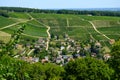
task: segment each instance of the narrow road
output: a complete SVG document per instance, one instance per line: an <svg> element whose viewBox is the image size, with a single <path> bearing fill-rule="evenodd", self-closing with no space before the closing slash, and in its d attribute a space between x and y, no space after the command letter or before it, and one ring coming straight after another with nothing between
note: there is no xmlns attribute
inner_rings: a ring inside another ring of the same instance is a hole
<svg viewBox="0 0 120 80"><path fill-rule="evenodd" d="M29 56L35 49L31 49L27 55Z"/></svg>
<svg viewBox="0 0 120 80"><path fill-rule="evenodd" d="M31 19L31 20L35 19L28 13L26 13Z"/></svg>
<svg viewBox="0 0 120 80"><path fill-rule="evenodd" d="M110 40L110 38L96 29L95 25L90 21L88 21L93 27L95 31L103 36L109 40Z"/></svg>
<svg viewBox="0 0 120 80"><path fill-rule="evenodd" d="M4 27L0 28L0 30L2 30L13 26L17 25L21 23L25 23L29 21L34 20L32 19L30 20L25 20L14 23Z"/></svg>
<svg viewBox="0 0 120 80"><path fill-rule="evenodd" d="M67 17L67 27L69 27L69 21Z"/></svg>
<svg viewBox="0 0 120 80"><path fill-rule="evenodd" d="M48 28L46 32L47 32L48 36L47 41L46 51L47 49L48 51L50 39L51 36L49 32L50 31L50 27L49 26L45 26Z"/></svg>
<svg viewBox="0 0 120 80"><path fill-rule="evenodd" d="M19 19L18 18L19 22L14 23L10 25L0 28L0 30L4 29L17 25L21 23L25 23L34 19L31 15L27 13L27 15L32 19L28 20ZM17 20L17 18L12 18L15 19Z"/></svg>
<svg viewBox="0 0 120 80"><path fill-rule="evenodd" d="M46 44L46 50L48 50L49 46L50 38L51 36L49 30L50 32L50 26L47 25L38 21L38 20L34 18L29 14L27 13L28 16L31 17L32 20L34 20L39 23L43 25L44 26L46 26L47 30L46 31L48 35L47 41Z"/></svg>

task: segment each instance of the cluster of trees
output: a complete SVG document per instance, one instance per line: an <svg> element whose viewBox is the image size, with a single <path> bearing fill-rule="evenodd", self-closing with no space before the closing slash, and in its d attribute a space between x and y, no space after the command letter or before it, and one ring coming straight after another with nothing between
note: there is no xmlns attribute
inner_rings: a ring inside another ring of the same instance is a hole
<svg viewBox="0 0 120 80"><path fill-rule="evenodd" d="M120 41L113 46L112 53L112 58L106 62L93 58L88 57L70 61L70 62L62 67L59 66L55 64L50 63L46 63L42 64L40 62L32 64L28 63L27 62L12 58L10 56L6 55L0 56L0 79L3 80L81 80L79 79L85 80L89 80L87 79L94 80L110 80L114 79L119 80L120 78L120 45Z"/></svg>
<svg viewBox="0 0 120 80"><path fill-rule="evenodd" d="M54 64L47 63L47 64L36 63L32 64L28 63L27 62L12 58L6 55L5 55L1 57L0 58L0 80L58 80L62 79L62 74L64 71L63 67L58 66Z"/></svg>
<svg viewBox="0 0 120 80"><path fill-rule="evenodd" d="M7 17L9 17L8 13L6 12L8 11L0 10L0 16Z"/></svg>
<svg viewBox="0 0 120 80"><path fill-rule="evenodd" d="M41 62L31 64L27 62L16 59L11 57L6 54L2 56L0 56L0 79L3 80L90 80L119 80L120 78L120 45L120 41L119 41L115 43L112 49L112 51L111 53L112 57L107 61L100 60L95 58L88 57L76 59L77 60L72 60L68 63L62 67L52 63L43 63L45 64L39 63Z"/></svg>
<svg viewBox="0 0 120 80"><path fill-rule="evenodd" d="M67 64L62 67L59 66L55 64L50 63L46 63L42 64L40 62L31 64L24 61L23 61L16 59L9 57L11 56L5 55L1 57L0 58L0 79L3 80L114 80L114 79L118 80L120 79L120 75L119 70L120 64L116 64L113 62L119 63L120 61L115 59L114 59L107 63L104 62L104 61L93 58L88 57L84 58L76 59L78 60L71 61ZM109 67L109 63L111 64L114 63L114 65L110 66Z"/></svg>
<svg viewBox="0 0 120 80"><path fill-rule="evenodd" d="M6 54L10 56L14 56L14 53L15 45L20 42L21 35L23 32L25 28L25 25L21 26L17 31L14 31L14 33L11 37L10 41L7 43L6 44L1 41L0 44L1 47L0 48L1 52L0 50L0 56L4 56L2 55Z"/></svg>
<svg viewBox="0 0 120 80"><path fill-rule="evenodd" d="M110 67L114 69L115 71L115 73L113 79L119 80L120 78L120 40L114 44L111 52L112 54L111 53L112 56L108 61Z"/></svg>
<svg viewBox="0 0 120 80"><path fill-rule="evenodd" d="M120 16L120 12L114 11L92 11L78 10L47 10L37 9L27 8L13 7L0 7L0 10L4 10L18 12L29 12L42 13L48 13L61 14L72 14L81 15L85 15L90 14L94 16Z"/></svg>

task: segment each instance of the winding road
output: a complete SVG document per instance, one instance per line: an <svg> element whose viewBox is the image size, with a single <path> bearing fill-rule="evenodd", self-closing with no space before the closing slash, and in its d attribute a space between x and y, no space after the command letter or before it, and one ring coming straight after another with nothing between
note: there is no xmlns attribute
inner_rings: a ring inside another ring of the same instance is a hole
<svg viewBox="0 0 120 80"><path fill-rule="evenodd" d="M69 21L67 17L66 21L67 19L67 27L69 27Z"/></svg>
<svg viewBox="0 0 120 80"><path fill-rule="evenodd" d="M49 26L45 26L48 28L46 32L47 32L48 36L47 41L46 51L47 49L48 51L50 39L51 36L49 32L50 31L50 27Z"/></svg>
<svg viewBox="0 0 120 80"><path fill-rule="evenodd" d="M44 26L46 26L47 30L46 31L48 35L47 41L46 44L46 50L48 50L49 46L50 38L51 36L49 30L50 32L50 26L47 25L38 21L38 20L34 18L29 14L27 13L28 16L33 20L34 20L39 23L43 25Z"/></svg>
<svg viewBox="0 0 120 80"><path fill-rule="evenodd" d="M90 21L88 21L92 26L96 32L100 34L109 40L110 40L110 38L104 34L97 30L96 26Z"/></svg>
<svg viewBox="0 0 120 80"><path fill-rule="evenodd" d="M24 23L29 21L31 20L25 20L23 21L17 22L7 26L0 28L0 30L2 30L13 26L17 25L21 23Z"/></svg>

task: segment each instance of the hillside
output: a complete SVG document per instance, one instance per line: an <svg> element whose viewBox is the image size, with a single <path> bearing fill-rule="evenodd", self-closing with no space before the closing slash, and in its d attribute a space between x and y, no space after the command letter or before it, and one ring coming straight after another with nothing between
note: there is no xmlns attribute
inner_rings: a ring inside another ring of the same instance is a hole
<svg viewBox="0 0 120 80"><path fill-rule="evenodd" d="M89 39L90 35L91 35L97 40L108 40L105 37L95 31L93 27L89 22L90 21L95 25L96 29L107 36L111 39L119 39L120 35L119 28L120 30L120 19L119 17L115 17L97 16L78 15L60 14L47 14L33 13L29 13L29 16L28 13L9 12L9 18L6 18L1 16L0 19L0 23L1 31L3 31L7 33L11 34L15 31L14 30L18 29L20 25L25 24L26 24L26 28L24 34L25 34L24 36L35 38L43 37L47 37L46 29L47 31L47 29L45 25L50 26L50 34L58 35L61 36L65 34L68 34L71 38L85 40ZM11 25L13 25L9 27L5 27L8 26ZM31 18L32 16L33 18L33 19ZM16 23L18 24L15 24Z"/></svg>

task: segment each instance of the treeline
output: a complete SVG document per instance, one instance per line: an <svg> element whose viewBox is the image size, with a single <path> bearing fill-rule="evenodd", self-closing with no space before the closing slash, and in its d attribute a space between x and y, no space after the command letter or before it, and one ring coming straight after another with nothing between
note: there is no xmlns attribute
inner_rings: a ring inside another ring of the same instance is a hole
<svg viewBox="0 0 120 80"><path fill-rule="evenodd" d="M43 63L45 64L39 63L41 62L31 64L24 61L23 61L16 59L10 57L6 55L0 57L0 80L109 80L111 79L113 74L114 74L114 70L111 68L109 68L109 66L103 62L103 61L92 58L84 58L69 62L68 64L62 67L55 64L49 63Z"/></svg>
<svg viewBox="0 0 120 80"><path fill-rule="evenodd" d="M0 10L0 16L7 17L9 17L8 13L6 13L8 12L4 10Z"/></svg>
<svg viewBox="0 0 120 80"><path fill-rule="evenodd" d="M27 8L13 7L0 7L0 10L6 10L12 12L10 11L17 12L29 12L42 13L48 13L61 14L69 14L82 15L86 15L90 14L88 15L99 16L118 16L119 17L120 16L120 12L118 11L119 12L115 11L86 11L82 10L84 11L76 10L45 10L39 9Z"/></svg>
<svg viewBox="0 0 120 80"><path fill-rule="evenodd" d="M120 41L119 41L115 43L112 49L111 55L113 56L109 59L110 60L105 61L90 57L81 58L74 60L72 60L66 64L61 67L61 66L51 63L40 63L42 62L35 63L31 63L33 64L17 59L11 57L6 54L2 56L0 56L0 80L119 80L120 78Z"/></svg>

